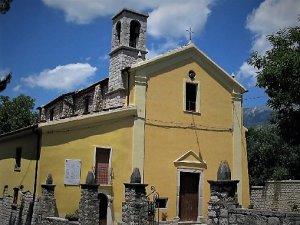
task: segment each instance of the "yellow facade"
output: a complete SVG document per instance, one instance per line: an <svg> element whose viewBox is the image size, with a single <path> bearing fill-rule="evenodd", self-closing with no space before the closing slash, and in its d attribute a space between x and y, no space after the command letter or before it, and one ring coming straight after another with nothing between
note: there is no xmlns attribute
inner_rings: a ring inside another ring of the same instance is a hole
<svg viewBox="0 0 300 225"><path fill-rule="evenodd" d="M57 209L61 217L68 213L72 213L78 208L80 197L80 185L74 186L64 185L65 163L65 159L77 159L81 160L81 176L80 183L85 183L87 173L94 170L95 162L95 148L100 147L111 148L112 156L112 163L113 172L111 185L104 186L100 186L99 192L109 195L113 202L120 203L123 201L124 195L123 191L124 187L123 183L128 182L131 174L131 161L133 115L136 109L130 109L124 112L122 110L109 118L103 118L107 115L93 117L88 119L68 121L68 123L48 124L44 124L42 128L43 134L39 175L40 183L44 183L44 180L50 172L56 185L55 193L57 202ZM121 204L112 204L113 217L120 218Z"/></svg>
<svg viewBox="0 0 300 225"><path fill-rule="evenodd" d="M145 113L144 134L144 182L155 186L161 197L168 198L168 207L162 211L167 212L169 219L178 218L179 193L178 188L180 184L178 172L183 169L198 170L202 175L201 188L201 207L198 214L199 218L207 216L207 205L210 195L210 187L206 180L215 180L220 161L227 160L233 173L233 179L240 179L241 204L247 208L249 204L249 185L247 165L247 154L245 145L245 134L242 130L242 120L238 121L235 115L237 110L235 105L234 94L241 96L244 90L231 84L232 80L221 80L224 72L213 68L217 65L202 65L208 59L193 47L186 47L186 50L151 61L147 64L140 64L133 68L133 72L138 79L144 78L147 82L144 104L131 96L131 101L139 107L144 109ZM195 113L185 112L184 107L185 90L184 86L186 82L196 83L200 86L199 90L200 94L197 100L199 111ZM174 163L177 159L190 151L194 152L205 164L195 164L195 157L186 158L184 164ZM197 75L192 81L187 75L192 69ZM241 171L243 180L234 175L236 171ZM141 95L136 86L132 92L136 95ZM237 141L233 129L242 137ZM235 152L242 154L240 158L233 156Z"/></svg>
<svg viewBox="0 0 300 225"><path fill-rule="evenodd" d="M123 108L94 114L43 123L38 125L42 133L41 152L37 181L38 193L40 195L40 184L44 183L47 176L51 172L56 187L55 192L57 203L57 209L60 216L74 212L78 207L80 195L80 186L64 185L65 165L65 159L77 159L81 161L81 170L80 183L84 183L88 171L94 170L95 162L95 150L98 146L111 149L112 182L108 185L100 185L99 192L108 196L110 202L111 218L115 224L121 221L122 200L124 201L124 183L129 182L132 169L136 167L140 169L142 177L142 181L150 186L155 186L161 197L168 199L167 206L162 212L167 212L169 220L179 218L180 178L180 172L199 173L199 200L197 212L199 219L207 217L207 205L210 195L210 188L207 180L215 180L220 162L226 160L231 168L232 178L240 180L238 191L242 205L248 208L249 200L249 186L245 132L242 125L242 94L246 91L243 87L214 63L192 44L151 60L143 61L132 66L130 70L130 84L129 105ZM30 136L8 138L6 142L1 142L1 159L0 170L1 174L6 174L7 167L12 169L5 176L0 178L0 185L8 184L12 186L22 183L29 191L34 183L34 156L36 148L36 140ZM197 111L188 113L185 108L185 86L187 82L197 84ZM25 143L23 152L28 151L32 155L23 160L21 173L13 173L14 163L13 149L20 143ZM193 71L197 74L194 80L188 76L189 71ZM10 177L14 177L13 184L8 183Z"/></svg>

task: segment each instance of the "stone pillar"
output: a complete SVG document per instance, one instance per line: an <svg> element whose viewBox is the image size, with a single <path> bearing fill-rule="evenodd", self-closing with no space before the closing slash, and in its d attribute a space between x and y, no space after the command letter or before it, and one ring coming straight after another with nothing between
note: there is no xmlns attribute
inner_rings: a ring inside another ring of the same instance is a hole
<svg viewBox="0 0 300 225"><path fill-rule="evenodd" d="M37 224L41 224L45 222L46 217L53 217L57 216L55 193L55 186L57 186L53 184L53 179L51 174L49 174L46 179L46 180L45 184L42 184L41 187L42 190L41 197L35 199L33 210L32 223L33 225Z"/></svg>
<svg viewBox="0 0 300 225"><path fill-rule="evenodd" d="M136 168L135 168L131 176L131 182L129 183L124 183L125 187L125 202L122 203L122 224L130 225L147 224L148 224L148 202L146 194L146 190L147 184L141 184L141 177L138 169Z"/></svg>
<svg viewBox="0 0 300 225"><path fill-rule="evenodd" d="M20 216L18 224L21 225L30 225L31 221L31 217L30 216L32 212L33 208L33 194L28 191L26 192L22 192L21 203L20 207L20 211L19 216Z"/></svg>
<svg viewBox="0 0 300 225"><path fill-rule="evenodd" d="M228 225L229 221L228 210L239 207L237 193L237 188L238 180L231 180L231 174L229 166L227 162L223 161L220 165L218 172L217 181L207 180L210 185L211 193L210 201L208 203L208 214L207 225Z"/></svg>
<svg viewBox="0 0 300 225"><path fill-rule="evenodd" d="M81 184L81 197L79 205L79 224L82 225L92 225L99 224L99 207L100 203L98 197L98 189L99 185L95 184L95 181L92 172L89 172L87 176L86 183L87 184Z"/></svg>
<svg viewBox="0 0 300 225"><path fill-rule="evenodd" d="M40 206L44 217L51 217L55 216L56 206L56 201L54 193L56 185L52 184L42 184L41 187L42 189L41 204Z"/></svg>
<svg viewBox="0 0 300 225"><path fill-rule="evenodd" d="M95 85L95 89L93 99L93 104L92 109L93 107L93 112L97 112L102 110L102 99L101 90L101 86L100 84L96 86Z"/></svg>
<svg viewBox="0 0 300 225"><path fill-rule="evenodd" d="M39 107L37 108L39 111L39 122L46 122L46 114L44 106Z"/></svg>
<svg viewBox="0 0 300 225"><path fill-rule="evenodd" d="M12 208L13 197L8 194L8 187L7 184L4 188L2 201L1 205L0 218L0 224L9 224L10 216L11 216Z"/></svg>

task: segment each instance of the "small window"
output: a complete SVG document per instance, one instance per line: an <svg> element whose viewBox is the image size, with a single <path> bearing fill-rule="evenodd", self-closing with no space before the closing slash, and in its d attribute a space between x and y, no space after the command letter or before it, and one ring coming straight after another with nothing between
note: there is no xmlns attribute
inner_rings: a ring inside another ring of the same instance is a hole
<svg viewBox="0 0 300 225"><path fill-rule="evenodd" d="M185 110L187 111L196 112L197 110L197 100L198 84L196 83L191 83L187 82L185 88L186 93L185 94Z"/></svg>
<svg viewBox="0 0 300 225"><path fill-rule="evenodd" d="M22 148L18 148L16 149L15 160L15 171L20 171L21 169L21 160L22 152Z"/></svg>
<svg viewBox="0 0 300 225"><path fill-rule="evenodd" d="M50 108L50 114L49 112L50 116L49 114L50 120L51 121L53 121L54 117L54 108L52 108L51 110Z"/></svg>
<svg viewBox="0 0 300 225"><path fill-rule="evenodd" d="M168 198L158 198L157 200L156 198L155 207L158 208L167 208L167 206Z"/></svg>
<svg viewBox="0 0 300 225"><path fill-rule="evenodd" d="M84 99L84 114L85 114L89 113L89 109L90 97L88 96L87 95Z"/></svg>
<svg viewBox="0 0 300 225"><path fill-rule="evenodd" d="M136 48L136 47L138 43L140 32L140 28L141 26L139 22L134 20L132 22L131 20L130 27L130 35L129 46L132 47Z"/></svg>
<svg viewBox="0 0 300 225"><path fill-rule="evenodd" d="M120 44L121 34L121 22L119 21L116 26L116 33L117 35L118 41Z"/></svg>

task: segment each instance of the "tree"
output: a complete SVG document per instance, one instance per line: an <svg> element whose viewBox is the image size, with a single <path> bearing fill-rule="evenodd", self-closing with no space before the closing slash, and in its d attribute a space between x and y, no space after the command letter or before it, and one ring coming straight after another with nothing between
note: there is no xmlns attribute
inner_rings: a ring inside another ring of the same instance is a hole
<svg viewBox="0 0 300 225"><path fill-rule="evenodd" d="M292 28L283 29L274 34L267 36L267 40L271 43L272 48L263 55L259 55L257 52L253 53L249 61L249 64L255 67L259 70L257 73L257 86L265 88L265 91L269 97L268 105L277 113L278 127L282 136L291 144L300 144L300 84L300 26L290 27Z"/></svg>
<svg viewBox="0 0 300 225"><path fill-rule="evenodd" d="M11 77L11 73L8 74L2 78L0 80L0 92L4 90L9 82L10 82L12 75Z"/></svg>
<svg viewBox="0 0 300 225"><path fill-rule="evenodd" d="M36 123L37 119L37 114L33 111L34 107L34 99L28 96L22 95L19 96L14 98L10 100L11 99L7 96L0 96L0 134L16 130L33 124Z"/></svg>
<svg viewBox="0 0 300 225"><path fill-rule="evenodd" d="M265 181L270 180L275 180L298 179L300 178L300 163L299 165L300 157L300 145L296 146L291 146L284 141L281 137L278 132L277 126L274 124L270 124L251 128L250 127L247 133L248 159L248 164L250 180L250 185L263 185Z"/></svg>
<svg viewBox="0 0 300 225"><path fill-rule="evenodd" d="M5 14L10 8L10 3L11 5L12 0L0 0L0 12L1 14Z"/></svg>

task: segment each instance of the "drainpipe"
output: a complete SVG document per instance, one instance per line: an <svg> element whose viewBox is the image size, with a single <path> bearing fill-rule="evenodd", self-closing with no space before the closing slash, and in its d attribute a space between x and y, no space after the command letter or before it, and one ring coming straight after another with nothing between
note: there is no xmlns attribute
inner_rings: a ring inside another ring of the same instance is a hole
<svg viewBox="0 0 300 225"><path fill-rule="evenodd" d="M32 224L33 211L36 197L37 184L38 168L38 163L40 158L41 146L41 140L42 134L41 129L37 128L39 127L37 126L33 128L33 132L37 135L36 150L36 158L35 171L34 184L33 199L32 210L30 212L30 220Z"/></svg>

